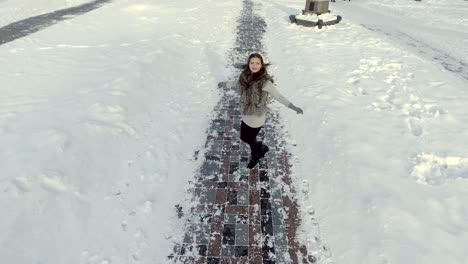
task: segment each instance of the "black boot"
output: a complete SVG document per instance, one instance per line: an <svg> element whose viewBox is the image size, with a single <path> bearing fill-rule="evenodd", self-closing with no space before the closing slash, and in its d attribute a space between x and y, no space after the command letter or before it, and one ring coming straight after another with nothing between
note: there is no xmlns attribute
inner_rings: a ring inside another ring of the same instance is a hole
<svg viewBox="0 0 468 264"><path fill-rule="evenodd" d="M265 145L261 142L259 142L259 150L258 159L260 159L264 157L265 155L269 150L268 146Z"/></svg>
<svg viewBox="0 0 468 264"><path fill-rule="evenodd" d="M248 169L252 169L258 164L259 160L259 158L257 158L251 157L249 162L247 166Z"/></svg>
<svg viewBox="0 0 468 264"><path fill-rule="evenodd" d="M250 160L247 166L247 168L252 169L257 165L260 159L262 159L269 150L268 146L262 144L264 143L260 142L258 144L258 155L255 157L251 156Z"/></svg>

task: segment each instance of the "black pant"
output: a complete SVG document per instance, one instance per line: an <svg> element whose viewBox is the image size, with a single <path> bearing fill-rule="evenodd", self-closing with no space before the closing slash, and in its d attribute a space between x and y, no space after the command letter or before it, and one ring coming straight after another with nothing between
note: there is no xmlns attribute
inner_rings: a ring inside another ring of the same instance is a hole
<svg viewBox="0 0 468 264"><path fill-rule="evenodd" d="M242 121L241 123L240 136L241 140L250 145L251 153L252 157L256 158L258 155L258 153L260 145L256 138L258 134L262 127L254 128L251 127L246 124Z"/></svg>

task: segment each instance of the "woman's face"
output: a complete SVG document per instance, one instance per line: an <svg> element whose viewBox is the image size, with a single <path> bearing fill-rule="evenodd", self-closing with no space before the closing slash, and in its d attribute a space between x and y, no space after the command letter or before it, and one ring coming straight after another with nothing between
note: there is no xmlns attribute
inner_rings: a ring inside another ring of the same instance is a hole
<svg viewBox="0 0 468 264"><path fill-rule="evenodd" d="M249 68L252 73L257 73L262 67L261 59L253 57L255 58L251 58L249 62Z"/></svg>

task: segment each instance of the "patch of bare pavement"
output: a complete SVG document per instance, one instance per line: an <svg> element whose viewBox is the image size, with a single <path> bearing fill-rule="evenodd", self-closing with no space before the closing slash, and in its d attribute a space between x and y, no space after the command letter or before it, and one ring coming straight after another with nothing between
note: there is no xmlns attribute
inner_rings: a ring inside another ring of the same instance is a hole
<svg viewBox="0 0 468 264"><path fill-rule="evenodd" d="M77 6L59 10L45 14L32 17L15 22L9 24L5 26L0 28L0 45L4 44L29 35L39 31L62 21L73 18L96 9L102 6L107 3L111 2L111 0L97 0Z"/></svg>

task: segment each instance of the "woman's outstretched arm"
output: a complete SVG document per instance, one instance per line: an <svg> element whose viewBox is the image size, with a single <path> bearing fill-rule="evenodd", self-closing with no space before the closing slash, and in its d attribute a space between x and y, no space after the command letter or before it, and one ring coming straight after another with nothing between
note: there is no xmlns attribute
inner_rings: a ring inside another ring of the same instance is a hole
<svg viewBox="0 0 468 264"><path fill-rule="evenodd" d="M303 114L303 110L300 108L296 106L283 96L275 87L271 81L267 81L265 84L265 85L262 90L267 92L276 100L287 107L295 111L299 114Z"/></svg>

